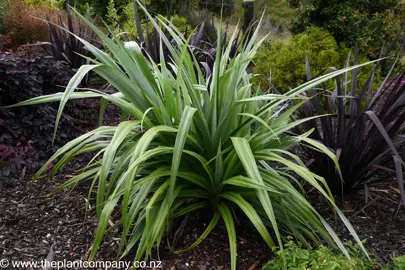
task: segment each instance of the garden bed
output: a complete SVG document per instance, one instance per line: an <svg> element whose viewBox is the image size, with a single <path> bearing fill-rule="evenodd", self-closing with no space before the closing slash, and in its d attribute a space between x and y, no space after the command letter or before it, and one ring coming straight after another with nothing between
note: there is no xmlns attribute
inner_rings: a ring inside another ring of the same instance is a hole
<svg viewBox="0 0 405 270"><path fill-rule="evenodd" d="M52 196L46 196L60 184L67 180L73 173L87 162L86 158L77 158L69 168L64 169L63 173L51 178L44 178L35 183L30 182L32 174L28 173L20 179L0 186L0 225L0 248L3 258L11 260L40 260L46 258L52 245L55 253L54 260L86 260L93 240L97 222L92 201L86 215L85 209L89 186L84 184L78 185L75 189ZM373 189L370 193L371 198L366 206L363 194L349 198L351 202L341 205L362 240L367 240L367 246L373 255L380 260L386 262L390 257L405 254L405 229L403 225L405 221L405 212L403 206L398 209L398 205L400 198L395 189L385 188ZM221 225L216 228L201 245L187 253L176 255L170 254L163 243L159 255L155 254L153 260L161 260L163 269L229 269L229 257L228 240L225 227ZM271 258L271 251L263 243L261 238L252 227L245 225L244 220L239 220L237 233L238 239L238 269L260 269L261 265ZM175 248L185 248L194 242L203 231L208 222L209 217L205 212L189 217L184 229L179 233L180 237ZM105 260L114 261L120 235L119 230L115 229L108 234L95 260ZM351 240L344 227L334 224L335 228L345 240ZM329 222L333 223L333 215L329 215ZM325 213L329 211L324 208L321 212Z"/></svg>
<svg viewBox="0 0 405 270"><path fill-rule="evenodd" d="M47 195L78 172L75 171L86 165L90 158L81 156L77 158L59 174L53 177L44 177L35 183L31 183L34 171L14 175L13 179L1 179L0 184L0 220L0 249L3 258L13 261L41 261L49 255L51 247L54 252L54 260L87 260L97 225L94 203L92 199L86 213L86 205L90 183L79 184L75 189L49 196ZM396 188L388 186L370 188L367 205L362 193L347 198L345 204L339 203L341 208L349 218L361 239L367 241L367 247L375 258L383 262L388 262L391 257L405 254L405 229L402 225L405 221L405 211L403 206L399 207L400 197ZM198 247L186 253L172 254L164 241L159 251L154 254L152 260L162 261L163 269L230 269L230 262L228 236L224 225L220 224ZM258 233L246 220L237 220L238 257L237 261L238 269L260 269L263 264L272 258L271 250L267 247ZM191 245L203 232L210 220L210 213L202 212L188 216L183 229L178 230L178 237L174 249L184 249ZM99 104L98 100L74 101L75 124L83 133L97 127L98 108ZM95 260L100 261L115 261L119 242L120 232L118 228L107 234ZM311 200L346 242L352 239L342 223L335 223L333 214L328 206L322 202L317 195L310 195ZM105 125L111 125L119 121L119 112L115 106L109 106L104 121ZM133 260L133 254L122 260Z"/></svg>

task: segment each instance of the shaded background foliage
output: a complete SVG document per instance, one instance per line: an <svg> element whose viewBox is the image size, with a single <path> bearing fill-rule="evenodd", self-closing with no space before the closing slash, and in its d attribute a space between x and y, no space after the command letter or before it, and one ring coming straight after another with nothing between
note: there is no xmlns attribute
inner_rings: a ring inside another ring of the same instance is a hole
<svg viewBox="0 0 405 270"><path fill-rule="evenodd" d="M45 7L35 7L28 4L23 0L4 0L3 27L4 33L9 34L12 41L9 47L15 49L20 45L41 41L49 41L49 30L47 24L36 18L45 18L47 14L52 14L51 20L55 21L57 14L61 12L49 6Z"/></svg>
<svg viewBox="0 0 405 270"><path fill-rule="evenodd" d="M162 14L166 14L169 9L172 1L172 11L175 12L179 9L180 6L186 4L191 1L192 2L197 0L179 1L181 0L146 0L142 2L148 7L151 12ZM75 5L78 7L84 7L88 4L90 5L94 16L96 14L101 17L105 17L108 12L107 6L108 7L110 0L70 0L70 4L73 6ZM117 9L118 13L122 13L124 11L125 7L131 4L133 5L133 1L129 0L114 0L113 2ZM67 0L61 0L62 3L66 4Z"/></svg>

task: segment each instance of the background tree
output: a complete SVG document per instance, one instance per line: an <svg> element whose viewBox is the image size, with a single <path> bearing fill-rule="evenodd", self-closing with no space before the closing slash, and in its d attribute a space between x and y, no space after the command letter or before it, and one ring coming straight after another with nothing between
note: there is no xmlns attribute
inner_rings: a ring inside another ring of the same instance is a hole
<svg viewBox="0 0 405 270"><path fill-rule="evenodd" d="M292 7L296 8L298 14L293 18L292 25L292 29L293 33L300 33L306 30L307 26L314 25L324 28L333 35L338 43L344 42L348 47L353 47L357 41L361 47L361 50L367 53L370 58L374 58L378 57L380 51L383 46L392 42L399 44L398 40L398 36L401 32L404 21L403 19L404 5L401 0L385 0L377 1L359 0L355 1L345 0L331 0L327 1L317 0L289 0Z"/></svg>

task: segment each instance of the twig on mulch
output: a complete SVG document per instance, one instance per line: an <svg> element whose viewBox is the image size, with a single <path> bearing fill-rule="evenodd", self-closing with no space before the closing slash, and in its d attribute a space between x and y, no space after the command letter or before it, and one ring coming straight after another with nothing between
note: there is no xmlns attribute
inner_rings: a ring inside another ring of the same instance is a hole
<svg viewBox="0 0 405 270"><path fill-rule="evenodd" d="M360 212L363 212L367 217L367 214L363 211L371 205L375 203L377 200L381 198L381 196L377 196L377 198L373 200L369 203L367 204L359 210L354 214L351 216L352 218L357 216Z"/></svg>

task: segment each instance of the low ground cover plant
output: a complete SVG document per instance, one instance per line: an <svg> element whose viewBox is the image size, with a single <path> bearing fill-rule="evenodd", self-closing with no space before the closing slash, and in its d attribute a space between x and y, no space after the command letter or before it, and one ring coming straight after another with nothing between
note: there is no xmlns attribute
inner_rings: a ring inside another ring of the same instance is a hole
<svg viewBox="0 0 405 270"><path fill-rule="evenodd" d="M163 61L163 49L159 50L161 61L157 63L150 58L148 63L138 43L111 39L84 17L79 15L95 32L108 49L110 55L77 36L95 57L91 64L81 66L67 87L66 91L29 100L15 105L19 106L56 101L60 101L56 122L57 126L66 103L69 99L96 97L102 98L101 115L109 101L122 109L122 120L118 126L102 126L71 141L57 151L35 175L34 180L39 179L50 163L56 163L49 174L54 175L75 156L85 153L94 153L94 158L83 171L60 186L59 191L83 181L92 181L91 194L96 193L96 211L98 219L98 226L89 259L93 259L112 220L122 231L118 254L123 257L135 250L135 260L147 258L164 242L170 243L173 238L173 221L182 219L187 214L204 209L212 214L212 219L196 242L189 247L174 252L185 252L201 243L220 221L224 223L228 233L231 259L231 268L236 270L236 256L237 252L234 209L238 209L245 214L271 249L282 248L287 234L292 235L305 246L316 246L324 242L338 249L349 259L349 254L337 235L308 201L302 187L303 183L310 185L324 197L344 223L364 252L364 248L352 226L335 204L324 179L309 171L301 159L289 150L304 142L324 153L339 167L335 156L326 147L309 138L310 132L298 136L285 134L288 130L310 119L290 120L293 113L306 99L299 95L320 84L353 68L347 68L322 76L291 90L284 95L263 94L253 88L248 67L262 41L255 43L256 31L251 39L246 41L234 59L229 57L237 32L233 33L223 51L219 40L211 77L204 76L183 35L162 18L158 17L158 25L141 5L160 34L160 42L165 44L171 54L171 61ZM95 91L80 92L76 90L79 84L89 71L93 71L110 83L119 92L112 94ZM286 109L292 100L297 100L298 104L292 108ZM172 44L159 25L169 33Z"/></svg>
<svg viewBox="0 0 405 270"><path fill-rule="evenodd" d="M390 268L388 269L393 269L397 270L401 269L405 269L405 256L398 256L400 257L395 257L393 258L391 263L390 264Z"/></svg>
<svg viewBox="0 0 405 270"><path fill-rule="evenodd" d="M284 262L283 258L287 259L287 270L305 270L309 269L314 270L326 270L330 269L343 270L357 270L380 269L380 264L374 260L369 260L362 255L358 248L350 243L345 243L351 255L351 259L347 259L344 255L336 253L330 249L324 246L321 246L315 249L306 249L301 246L296 244L292 240L285 245L285 249L276 253L276 258L270 261L263 266L263 270L270 270L283 269Z"/></svg>
<svg viewBox="0 0 405 270"><path fill-rule="evenodd" d="M405 269L405 256L393 257L388 263L384 264L374 259L369 260L364 255L357 245L354 245L350 242L345 243L345 245L349 251L352 259L348 259L341 254L338 254L329 248L324 246L321 246L315 249L307 249L302 247L299 243L297 244L290 240L285 246L285 249L276 253L276 257L264 265L262 269L265 270L271 270L282 269L284 264L283 257L287 260L287 270L305 270L309 269L318 270L327 270L331 269L342 270L366 270L370 269L393 270Z"/></svg>

